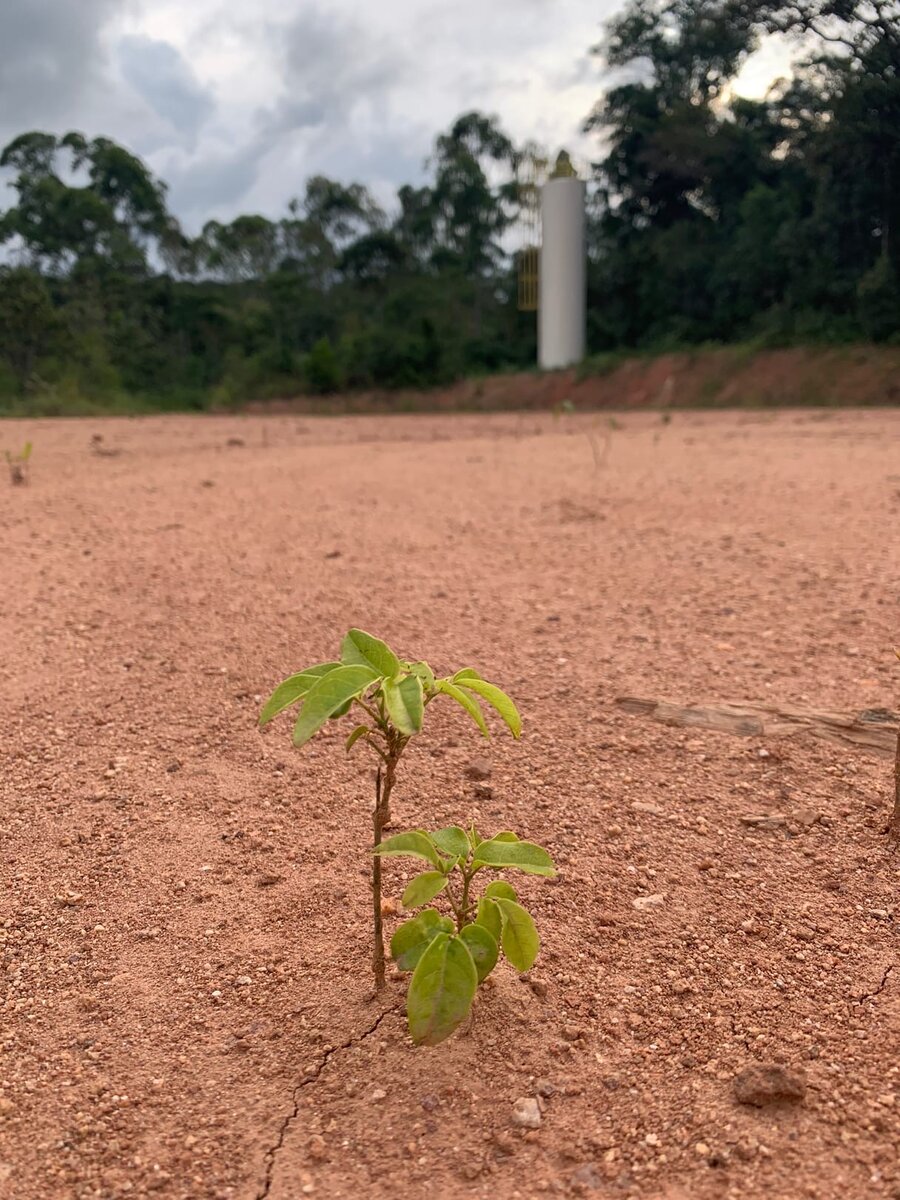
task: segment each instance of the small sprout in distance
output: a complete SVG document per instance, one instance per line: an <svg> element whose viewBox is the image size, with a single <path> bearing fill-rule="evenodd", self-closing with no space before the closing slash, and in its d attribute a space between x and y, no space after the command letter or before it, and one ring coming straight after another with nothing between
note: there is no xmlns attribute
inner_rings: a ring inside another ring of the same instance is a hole
<svg viewBox="0 0 900 1200"><path fill-rule="evenodd" d="M10 473L10 481L13 486L22 485L28 482L28 465L32 452L32 444L29 440L18 454L14 454L9 451L5 451L5 457Z"/></svg>

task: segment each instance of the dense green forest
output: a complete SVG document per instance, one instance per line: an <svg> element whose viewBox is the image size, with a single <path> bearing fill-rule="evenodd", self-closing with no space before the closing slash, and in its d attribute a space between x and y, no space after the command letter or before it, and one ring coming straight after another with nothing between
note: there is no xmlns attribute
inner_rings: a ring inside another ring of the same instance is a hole
<svg viewBox="0 0 900 1200"><path fill-rule="evenodd" d="M226 224L210 221L196 238L187 235L167 208L166 188L137 157L107 138L29 132L15 138L0 155L13 200L0 214L0 406L8 411L76 411L87 406L206 407L274 395L371 387L433 386L466 375L532 365L535 355L534 315L517 311L513 248L531 147L514 145L497 119L474 112L463 115L435 143L426 184L401 187L390 212L383 211L364 186L314 176L280 220L245 214ZM630 0L595 51L605 94L585 124L596 136L589 211L589 346L591 353L756 340L760 345L900 339L900 1L888 0ZM771 33L791 38L796 51L793 74L760 101L735 97L731 84L750 53Z"/></svg>

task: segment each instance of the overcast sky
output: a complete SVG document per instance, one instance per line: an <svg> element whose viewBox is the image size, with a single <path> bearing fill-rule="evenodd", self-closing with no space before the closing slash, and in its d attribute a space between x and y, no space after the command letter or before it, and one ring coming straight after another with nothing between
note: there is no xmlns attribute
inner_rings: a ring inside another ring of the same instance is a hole
<svg viewBox="0 0 900 1200"><path fill-rule="evenodd" d="M505 129L518 141L533 138L555 151L563 144L587 160L594 149L579 127L603 88L599 62L587 52L601 37L603 20L619 6L617 0L427 0L67 0L0 0L0 145L29 128L109 135L140 154L170 186L170 207L193 232L209 217L228 218L243 210L278 216L309 175L319 172L368 184L386 202L399 183L419 181L433 138L461 112L472 107L499 115ZM773 72L766 56L747 73L750 91ZM0 192L0 210L13 198Z"/></svg>

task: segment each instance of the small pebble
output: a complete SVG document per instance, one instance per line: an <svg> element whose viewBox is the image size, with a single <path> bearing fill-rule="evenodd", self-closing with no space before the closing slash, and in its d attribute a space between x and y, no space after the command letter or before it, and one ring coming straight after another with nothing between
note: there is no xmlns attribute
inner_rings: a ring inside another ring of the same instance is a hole
<svg viewBox="0 0 900 1200"><path fill-rule="evenodd" d="M310 1158L314 1161L321 1162L326 1160L328 1156L327 1147L325 1140L321 1135L313 1135L310 1139L308 1145L308 1153Z"/></svg>
<svg viewBox="0 0 900 1200"><path fill-rule="evenodd" d="M739 1073L733 1080L733 1095L739 1103L756 1107L802 1101L806 1092L806 1081L801 1072L774 1063L754 1065Z"/></svg>
<svg viewBox="0 0 900 1200"><path fill-rule="evenodd" d="M513 1107L512 1119L514 1124L525 1129L536 1129L540 1127L542 1120L539 1104L537 1099L533 1097L523 1097L516 1100Z"/></svg>
<svg viewBox="0 0 900 1200"><path fill-rule="evenodd" d="M633 907L639 911L643 911L662 906L666 898L665 894L653 894L655 895L636 897L632 902Z"/></svg>
<svg viewBox="0 0 900 1200"><path fill-rule="evenodd" d="M486 759L480 758L470 760L465 770L465 774L469 779L477 781L483 781L490 778L492 771L491 765Z"/></svg>

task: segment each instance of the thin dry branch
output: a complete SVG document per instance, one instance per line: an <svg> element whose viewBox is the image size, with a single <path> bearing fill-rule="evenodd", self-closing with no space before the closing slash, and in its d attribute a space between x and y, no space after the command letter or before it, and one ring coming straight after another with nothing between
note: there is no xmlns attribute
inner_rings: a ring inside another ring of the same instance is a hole
<svg viewBox="0 0 900 1200"><path fill-rule="evenodd" d="M884 709L873 709L850 713L814 710L787 705L760 704L749 702L696 706L682 706L661 700L624 696L616 698L616 704L634 715L647 717L668 725L701 728L738 736L789 736L803 733L882 757L892 757L896 754L900 732L900 714ZM900 776L898 776L898 807L900 807Z"/></svg>

